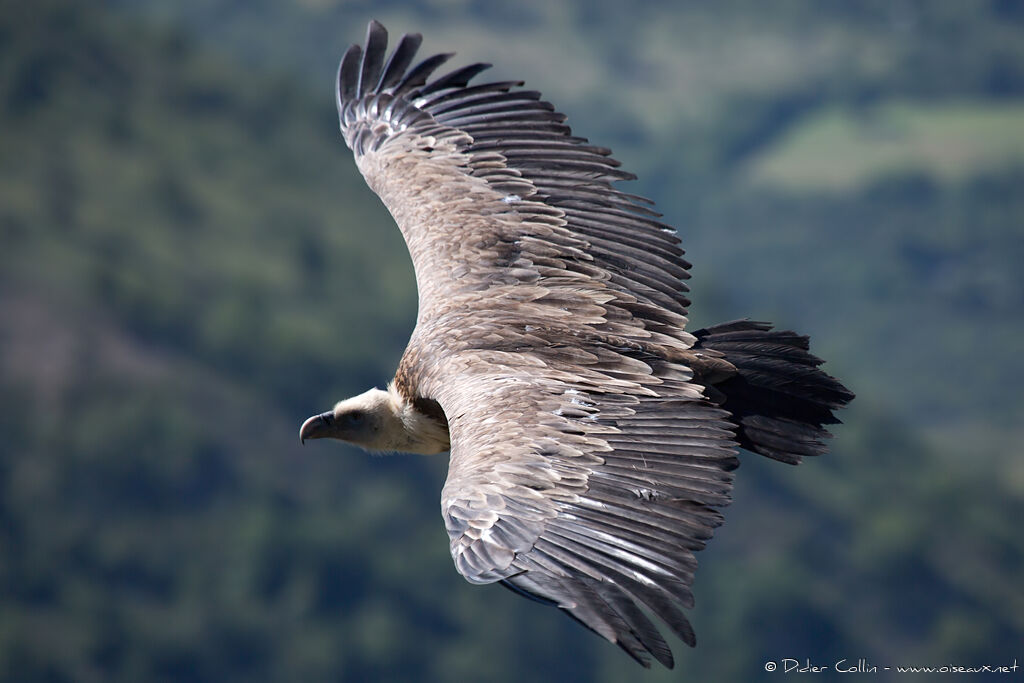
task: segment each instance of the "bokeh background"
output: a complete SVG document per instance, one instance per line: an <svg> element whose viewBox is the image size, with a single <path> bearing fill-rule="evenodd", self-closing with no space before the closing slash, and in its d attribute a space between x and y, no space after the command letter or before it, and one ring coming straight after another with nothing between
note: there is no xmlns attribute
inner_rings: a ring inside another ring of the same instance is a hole
<svg viewBox="0 0 1024 683"><path fill-rule="evenodd" d="M0 679L12 681L563 681L772 680L763 663L787 657L829 666L843 657L880 666L1024 664L1024 360L1024 2L871 1L823 4L811 0L702 2L383 0L128 0L112 1L35 0L0 4ZM470 587L451 565L438 507L446 458L375 458L319 441L301 449L295 435L302 418L390 377L416 316L412 269L397 230L358 174L337 132L331 85L338 58L373 17L397 34L421 30L427 52L458 50L458 63L493 60L495 78L524 78L568 114L575 131L607 146L642 179L627 189L652 197L680 233L692 261L695 325L751 315L811 334L816 353L858 394L828 456L794 469L745 454L726 524L699 560L695 651L676 643L677 671L646 671L560 614L495 587Z"/></svg>

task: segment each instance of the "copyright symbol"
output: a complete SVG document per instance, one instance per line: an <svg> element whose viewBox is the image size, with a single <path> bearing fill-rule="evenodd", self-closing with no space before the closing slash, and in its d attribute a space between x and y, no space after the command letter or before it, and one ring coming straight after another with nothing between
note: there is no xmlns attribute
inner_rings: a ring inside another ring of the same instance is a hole
<svg viewBox="0 0 1024 683"><path fill-rule="evenodd" d="M767 662L766 662L764 667L766 671L771 672L775 671L777 667L776 663L773 661L769 661Z"/></svg>

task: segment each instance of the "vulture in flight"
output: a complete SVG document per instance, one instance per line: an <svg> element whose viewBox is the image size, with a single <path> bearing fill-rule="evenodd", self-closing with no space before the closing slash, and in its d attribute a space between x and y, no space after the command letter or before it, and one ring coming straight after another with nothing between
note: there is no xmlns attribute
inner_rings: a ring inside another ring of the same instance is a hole
<svg viewBox="0 0 1024 683"><path fill-rule="evenodd" d="M384 26L371 21L365 45L350 46L340 63L335 90L341 131L363 176L394 216L413 260L419 299L417 324L388 389L372 389L304 422L300 439L335 438L376 452L451 453L440 504L456 569L472 584L500 583L521 595L554 606L649 667L652 658L671 668L673 656L651 613L691 647L696 636L683 610L692 607L695 557L724 518L740 448L789 464L823 453L834 411L854 398L808 351L808 337L745 319L687 332L688 267L677 237L647 200L621 191L614 183L635 177L619 168L609 151L571 133L563 115L520 81L470 83L490 65L477 63L434 76L452 54L434 55L412 66L422 36L404 35L389 55Z"/></svg>

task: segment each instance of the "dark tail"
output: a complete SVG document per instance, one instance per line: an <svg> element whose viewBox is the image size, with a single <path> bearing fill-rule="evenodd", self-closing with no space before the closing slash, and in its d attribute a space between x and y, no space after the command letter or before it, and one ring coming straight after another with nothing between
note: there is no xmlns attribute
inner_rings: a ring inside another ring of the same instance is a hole
<svg viewBox="0 0 1024 683"><path fill-rule="evenodd" d="M837 380L819 369L823 361L809 353L809 338L790 331L774 331L769 323L741 320L718 325L696 331L697 342L694 349L715 351L736 368L736 373L708 386L708 395L731 413L740 447L786 463L798 464L804 456L820 455L827 450L825 440L831 436L823 425L840 423L833 412L851 401L855 396Z"/></svg>

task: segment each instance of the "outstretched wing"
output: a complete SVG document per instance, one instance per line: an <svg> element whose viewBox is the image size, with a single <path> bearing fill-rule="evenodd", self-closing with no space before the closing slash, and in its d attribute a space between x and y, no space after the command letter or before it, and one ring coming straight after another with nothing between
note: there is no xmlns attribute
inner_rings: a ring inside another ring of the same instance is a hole
<svg viewBox="0 0 1024 683"><path fill-rule="evenodd" d="M695 639L680 608L690 607L694 557L721 519L716 508L728 504L735 459L732 427L692 381L693 337L685 331L687 266L674 233L643 200L614 189L612 182L630 178L603 149L571 135L562 115L518 82L468 84L487 65L473 64L432 80L431 75L451 55L438 55L410 68L421 38L405 35L388 57L386 31L376 22L370 24L365 48L352 46L340 65L337 94L342 132L365 178L396 218L414 260L420 303L417 326L395 379L402 394L438 400L448 418L452 447L442 506L456 566L471 582L501 582L519 592L555 604L647 665L649 654L671 667L671 651L638 605L646 605L690 645Z"/></svg>
<svg viewBox="0 0 1024 683"><path fill-rule="evenodd" d="M474 583L502 581L509 587L557 606L646 665L647 652L669 667L672 663L671 650L637 604L659 615L686 643L695 644L694 634L681 608L693 607L691 587L696 566L695 556L722 520L717 508L727 504L737 461L723 412L707 405L673 364L600 343L516 352L475 350L458 353L428 385L449 416L452 449L448 478L442 493L442 507L457 569Z"/></svg>

